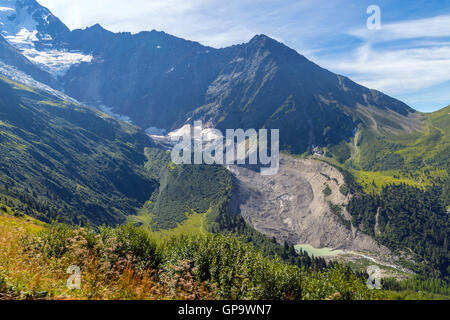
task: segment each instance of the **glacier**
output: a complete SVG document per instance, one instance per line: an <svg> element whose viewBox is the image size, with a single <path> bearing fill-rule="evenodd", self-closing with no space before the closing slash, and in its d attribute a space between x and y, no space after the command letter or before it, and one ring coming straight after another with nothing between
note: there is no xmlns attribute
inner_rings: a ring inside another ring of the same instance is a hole
<svg viewBox="0 0 450 320"><path fill-rule="evenodd" d="M0 0L0 33L6 40L23 54L29 60L51 74L56 78L63 75L69 70L71 66L83 63L91 63L94 56L77 51L71 51L63 49L55 48L52 43L52 36L39 30L50 24L49 17L52 15L50 11L40 6L36 7L29 5L25 5L26 2L15 0Z"/></svg>

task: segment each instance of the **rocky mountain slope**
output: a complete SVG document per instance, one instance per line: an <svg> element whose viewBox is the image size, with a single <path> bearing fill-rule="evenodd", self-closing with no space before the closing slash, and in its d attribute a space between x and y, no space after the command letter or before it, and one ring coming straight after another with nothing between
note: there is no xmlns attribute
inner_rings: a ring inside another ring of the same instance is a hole
<svg viewBox="0 0 450 320"><path fill-rule="evenodd" d="M334 259L343 255L349 255L343 260L354 259L371 259L385 265L394 265L398 264L398 259L387 247L379 245L372 237L362 232L352 224L352 218L346 208L352 196L348 191L343 175L335 168L326 163L308 159L298 159L290 156L282 155L280 162L280 169L278 174L274 176L263 176L250 168L235 166L229 168L235 179L235 189L228 208L228 213L241 215L249 225L268 237L276 239L278 243L287 243L297 245L307 244L315 248L328 248L336 251L336 256L330 254L329 258Z"/></svg>
<svg viewBox="0 0 450 320"><path fill-rule="evenodd" d="M297 244L307 243L318 248L328 247L342 249L368 250L375 251L379 248L370 238L351 228L344 225L341 220L349 221L352 219L344 207L348 204L349 195L345 195L340 192L340 187L345 185L344 178L338 170L325 163L307 159L298 159L283 155L280 160L280 169L279 174L273 176L262 176L257 172L244 167L232 166L230 170L238 180L238 189L231 204L230 211L236 211L243 216L250 225L270 237L274 237L281 243L287 242ZM329 204L337 205L341 209L341 213L332 213ZM328 187L330 191L325 195L324 190ZM233 208L235 202L237 207Z"/></svg>
<svg viewBox="0 0 450 320"><path fill-rule="evenodd" d="M319 67L293 50L264 35L257 36L248 43L219 50L206 47L159 32L144 32L136 35L111 33L98 26L82 30L77 30L68 35L67 42L71 44L71 49L93 52L94 62L73 66L62 79L66 91L78 99L94 105L106 105L116 113L129 116L132 121L144 128L153 127L165 129L169 131L201 118L208 126L221 129L234 128L283 128L281 135L281 148L301 154L313 145L333 145L352 136L359 123L375 127L379 123L388 130L404 130L415 111L404 104L379 92L362 87L344 77L336 75ZM93 37L104 40L91 44Z"/></svg>

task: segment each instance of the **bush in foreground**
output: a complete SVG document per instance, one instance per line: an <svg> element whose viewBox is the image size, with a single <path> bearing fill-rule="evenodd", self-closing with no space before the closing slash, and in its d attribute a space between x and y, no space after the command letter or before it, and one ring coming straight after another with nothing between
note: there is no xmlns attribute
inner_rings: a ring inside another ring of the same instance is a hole
<svg viewBox="0 0 450 320"><path fill-rule="evenodd" d="M61 224L54 224L34 234L16 226L1 231L10 235L0 238L1 245L0 260L0 273L4 280L3 286L25 297L69 298L80 299L380 299L384 293L367 289L362 279L345 269L338 267L319 272L303 270L275 259L266 258L250 244L245 244L231 236L181 236L173 238L165 244L157 245L146 232L130 225L117 228L105 228L95 231L91 228L74 228ZM81 270L82 283L80 290L72 291L66 288L67 275L66 271L69 265L77 265Z"/></svg>

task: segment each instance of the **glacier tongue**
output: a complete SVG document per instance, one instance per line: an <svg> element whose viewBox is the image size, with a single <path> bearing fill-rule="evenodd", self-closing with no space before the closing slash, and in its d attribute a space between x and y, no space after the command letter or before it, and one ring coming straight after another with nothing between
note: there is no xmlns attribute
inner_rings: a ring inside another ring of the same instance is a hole
<svg viewBox="0 0 450 320"><path fill-rule="evenodd" d="M0 60L0 76L5 76L10 79L17 82L36 89L47 92L64 100L70 101L76 104L80 104L78 101L57 90L54 89L47 85L37 81L30 76L14 67L10 65L4 63Z"/></svg>

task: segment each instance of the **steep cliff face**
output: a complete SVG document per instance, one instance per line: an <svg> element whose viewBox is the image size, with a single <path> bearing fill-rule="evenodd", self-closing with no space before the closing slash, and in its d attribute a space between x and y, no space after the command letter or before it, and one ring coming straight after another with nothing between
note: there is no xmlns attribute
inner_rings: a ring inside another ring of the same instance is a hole
<svg viewBox="0 0 450 320"><path fill-rule="evenodd" d="M102 105L111 108L113 112L131 117L132 122L144 128L153 127L167 129L175 129L186 121L186 114L203 104L205 91L220 69L217 50L203 46L197 43L177 38L161 32L144 32L134 35L127 33L113 34L97 25L84 30L76 30L66 39L71 49L92 52L93 58L92 62L73 67L62 79L66 91L78 99L97 106Z"/></svg>

